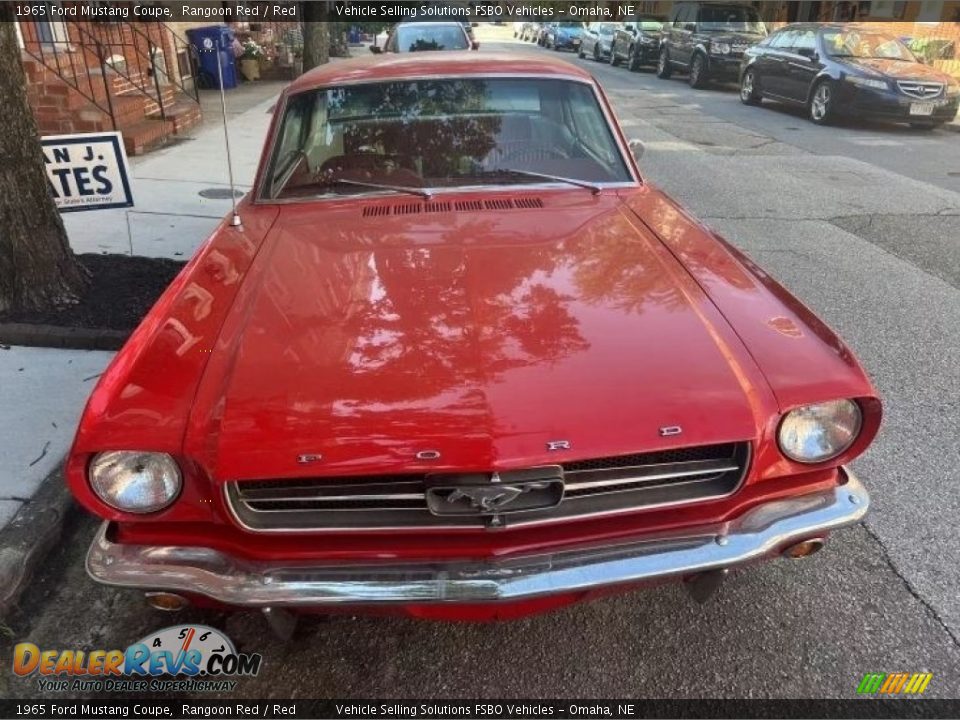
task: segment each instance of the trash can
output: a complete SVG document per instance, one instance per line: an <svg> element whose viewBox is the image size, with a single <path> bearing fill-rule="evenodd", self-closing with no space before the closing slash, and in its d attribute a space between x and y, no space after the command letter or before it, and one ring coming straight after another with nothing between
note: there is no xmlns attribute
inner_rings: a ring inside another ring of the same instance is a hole
<svg viewBox="0 0 960 720"><path fill-rule="evenodd" d="M198 76L201 87L208 88L219 88L219 77L217 67L218 61L222 69L223 85L225 89L235 88L237 84L236 62L233 49L233 34L231 29L225 26L218 25L187 30L188 39L196 51L199 62Z"/></svg>

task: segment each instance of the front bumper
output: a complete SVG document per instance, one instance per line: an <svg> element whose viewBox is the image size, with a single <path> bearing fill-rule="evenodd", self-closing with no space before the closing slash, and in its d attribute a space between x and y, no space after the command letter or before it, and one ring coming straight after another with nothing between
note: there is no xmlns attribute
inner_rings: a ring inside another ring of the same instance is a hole
<svg viewBox="0 0 960 720"><path fill-rule="evenodd" d="M101 527L87 555L87 571L96 580L110 585L202 595L228 605L262 607L302 607L456 602L481 603L522 600L605 587L687 577L710 570L729 568L774 555L788 546L858 522L868 512L869 495L857 478L844 468L845 483L831 489L760 504L731 522L621 545L571 550L550 554L475 562L342 565L247 560L205 547L122 545L108 539L109 522Z"/></svg>
<svg viewBox="0 0 960 720"><path fill-rule="evenodd" d="M960 97L942 97L926 101L910 97L896 92L867 88L849 87L849 83L844 83L846 92L841 96L841 102L838 107L840 112L852 116L868 119L902 122L923 122L941 123L950 122L957 116ZM935 107L931 115L912 115L910 111L912 105L932 102Z"/></svg>
<svg viewBox="0 0 960 720"><path fill-rule="evenodd" d="M737 80L739 77L742 55L732 53L727 55L711 54L708 58L708 72L711 78L729 81Z"/></svg>

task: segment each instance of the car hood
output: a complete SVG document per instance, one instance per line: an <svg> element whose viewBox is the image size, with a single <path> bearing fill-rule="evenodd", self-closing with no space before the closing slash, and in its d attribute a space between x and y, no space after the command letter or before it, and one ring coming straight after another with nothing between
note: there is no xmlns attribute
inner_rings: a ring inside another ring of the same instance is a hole
<svg viewBox="0 0 960 720"><path fill-rule="evenodd" d="M899 61L882 58L843 58L837 60L843 64L862 71L868 75L881 75L895 79L904 79L940 82L947 84L951 83L951 77L929 66L920 63Z"/></svg>
<svg viewBox="0 0 960 720"><path fill-rule="evenodd" d="M494 194L452 203L403 200L341 201L284 207L224 326L197 395L186 447L220 480L461 468L494 469L754 438L760 422L756 396L767 391L763 379L728 324L672 254L612 196L573 190L513 201ZM296 459L303 454L323 456L306 470ZM570 451L549 452L548 442L569 442ZM425 451L439 453L439 459L418 463L416 454ZM665 426L681 426L680 436L660 437Z"/></svg>
<svg viewBox="0 0 960 720"><path fill-rule="evenodd" d="M705 31L711 42L734 44L754 44L762 40L765 36L758 33L718 31Z"/></svg>

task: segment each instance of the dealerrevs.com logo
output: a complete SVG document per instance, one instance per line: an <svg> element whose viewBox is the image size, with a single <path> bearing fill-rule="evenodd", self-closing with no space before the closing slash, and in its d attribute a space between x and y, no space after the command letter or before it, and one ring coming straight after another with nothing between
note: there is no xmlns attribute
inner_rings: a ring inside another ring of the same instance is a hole
<svg viewBox="0 0 960 720"><path fill-rule="evenodd" d="M14 647L13 672L20 677L37 675L39 691L129 691L136 692L151 691L230 692L237 686L237 677L258 675L263 657L257 653L238 653L230 639L214 628L201 625L177 625L148 635L124 649L103 650L43 649L27 641Z"/></svg>

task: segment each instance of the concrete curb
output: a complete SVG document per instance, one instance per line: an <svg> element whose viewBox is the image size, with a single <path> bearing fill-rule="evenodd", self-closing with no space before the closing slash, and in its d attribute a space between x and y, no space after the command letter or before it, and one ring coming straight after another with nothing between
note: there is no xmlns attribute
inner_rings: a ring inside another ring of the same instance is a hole
<svg viewBox="0 0 960 720"><path fill-rule="evenodd" d="M64 522L76 506L64 482L62 462L44 479L35 495L23 504L10 523L0 530L0 618L6 617L32 579L36 570L59 540Z"/></svg>
<svg viewBox="0 0 960 720"><path fill-rule="evenodd" d="M89 350L118 350L123 346L131 332L93 328L67 327L37 324L17 323L0 323L0 343L19 346L59 348Z"/></svg>

